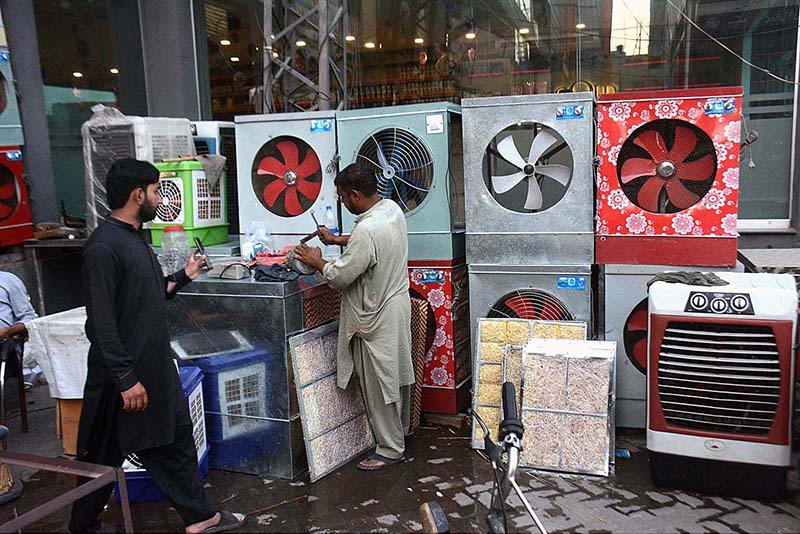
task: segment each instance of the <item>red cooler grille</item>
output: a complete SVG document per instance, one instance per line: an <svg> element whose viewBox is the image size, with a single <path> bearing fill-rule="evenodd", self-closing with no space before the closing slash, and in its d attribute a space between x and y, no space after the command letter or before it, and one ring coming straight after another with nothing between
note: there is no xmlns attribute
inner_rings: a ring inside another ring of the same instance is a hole
<svg viewBox="0 0 800 534"><path fill-rule="evenodd" d="M765 326L669 322L659 351L658 374L658 392L666 422L673 426L712 432L734 433L766 437L772 426L778 409L781 382L779 354L773 329Z"/></svg>

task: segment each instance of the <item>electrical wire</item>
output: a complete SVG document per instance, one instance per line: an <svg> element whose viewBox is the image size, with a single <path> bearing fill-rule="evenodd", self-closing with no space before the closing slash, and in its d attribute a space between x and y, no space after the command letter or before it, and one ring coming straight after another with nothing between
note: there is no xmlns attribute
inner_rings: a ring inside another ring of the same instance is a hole
<svg viewBox="0 0 800 534"><path fill-rule="evenodd" d="M682 16L686 21L703 34L739 60L750 67L763 73L781 82L793 85L800 85L799 82L786 79L775 74L763 67L757 65L749 61L723 43L718 39L706 31L695 22L670 0L665 1Z"/></svg>
<svg viewBox="0 0 800 534"><path fill-rule="evenodd" d="M503 494L502 487L499 476L498 471L499 469L492 465L493 470L494 474L495 482L497 488L500 505L502 511L503 519L504 532L508 532L507 525L507 521L505 505L505 498Z"/></svg>

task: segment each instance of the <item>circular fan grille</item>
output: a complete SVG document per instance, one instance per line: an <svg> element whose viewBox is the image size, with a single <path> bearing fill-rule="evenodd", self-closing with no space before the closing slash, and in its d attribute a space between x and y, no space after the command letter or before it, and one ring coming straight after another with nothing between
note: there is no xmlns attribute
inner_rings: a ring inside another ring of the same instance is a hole
<svg viewBox="0 0 800 534"><path fill-rule="evenodd" d="M556 205L566 194L572 177L573 161L571 150L561 135L551 128L537 123L528 122L514 125L503 130L494 137L486 149L483 164L483 171L485 184L495 200L505 208L519 213L533 213L543 211Z"/></svg>
<svg viewBox="0 0 800 534"><path fill-rule="evenodd" d="M11 170L4 166L0 166L0 222L9 218L16 212L19 205L19 197L15 175Z"/></svg>
<svg viewBox="0 0 800 534"><path fill-rule="evenodd" d="M257 153L253 161L251 179L254 192L260 203L272 213L282 217L293 217L303 214L312 206L320 194L322 183L322 170L319 157L309 144L299 138L280 136L265 143Z"/></svg>
<svg viewBox="0 0 800 534"><path fill-rule="evenodd" d="M171 222L178 219L182 211L182 195L179 187L175 182L168 180L161 180L159 184L158 190L162 197L162 202L156 207L156 217L160 220L166 222Z"/></svg>
<svg viewBox="0 0 800 534"><path fill-rule="evenodd" d="M488 315L489 318L516 318L532 320L561 320L568 321L574 320L574 316L562 301L546 292L534 289L523 289L508 293L492 306Z"/></svg>
<svg viewBox="0 0 800 534"><path fill-rule="evenodd" d="M648 300L646 297L632 310L625 322L623 333L623 341L627 357L637 370L646 375L647 361L647 338L648 316Z"/></svg>
<svg viewBox="0 0 800 534"><path fill-rule="evenodd" d="M407 213L413 211L423 203L433 185L433 158L425 143L416 135L406 130L398 128L386 128L368 137L362 144L357 155L358 160L373 168L378 184L379 193L382 198L392 199Z"/></svg>
<svg viewBox="0 0 800 534"><path fill-rule="evenodd" d="M620 186L627 197L637 206L649 212L667 214L683 211L699 202L713 185L717 167L716 151L712 140L702 129L685 121L673 119L659 119L651 122L634 131L623 144L618 158L617 171Z"/></svg>

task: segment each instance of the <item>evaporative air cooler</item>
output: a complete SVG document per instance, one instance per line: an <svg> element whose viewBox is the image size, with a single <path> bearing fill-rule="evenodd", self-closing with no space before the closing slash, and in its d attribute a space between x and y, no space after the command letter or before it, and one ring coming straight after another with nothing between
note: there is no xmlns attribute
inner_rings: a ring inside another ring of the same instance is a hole
<svg viewBox="0 0 800 534"><path fill-rule="evenodd" d="M239 219L240 231L245 232L254 221L264 223L271 234L274 248L279 249L289 245L297 245L302 238L316 229L312 212L320 223L324 222L326 207L330 205L336 214L338 206L334 180L336 173L336 119L334 111L241 116L236 118ZM310 244L320 245L316 240Z"/></svg>
<svg viewBox="0 0 800 534"><path fill-rule="evenodd" d="M736 260L739 175L739 154L741 138L741 87L728 88L616 94L602 96L598 105L598 155L600 159L597 188L596 255L599 264L694 265L733 266Z"/></svg>
<svg viewBox="0 0 800 534"><path fill-rule="evenodd" d="M226 160L225 164L226 184L226 208L228 224L228 233L234 235L239 234L237 182L236 151L236 145L235 126L233 122L219 121L195 121L190 124L196 154L201 155L207 154L224 156Z"/></svg>
<svg viewBox="0 0 800 534"><path fill-rule="evenodd" d="M792 409L795 378L798 296L793 276L786 274L717 273L729 284L709 287L662 282L651 284L649 299L648 366L648 413L647 436L651 477L657 485L679 487L705 492L771 500L781 499L784 493L787 470L791 467Z"/></svg>

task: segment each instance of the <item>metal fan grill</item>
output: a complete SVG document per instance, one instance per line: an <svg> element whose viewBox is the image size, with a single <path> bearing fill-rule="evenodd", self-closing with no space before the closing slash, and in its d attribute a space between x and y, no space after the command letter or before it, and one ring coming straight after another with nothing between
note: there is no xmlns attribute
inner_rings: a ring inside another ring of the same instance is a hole
<svg viewBox="0 0 800 534"><path fill-rule="evenodd" d="M488 315L489 318L516 318L532 320L562 321L571 321L576 319L562 301L546 292L534 289L524 289L514 291L505 295L492 306Z"/></svg>
<svg viewBox="0 0 800 534"><path fill-rule="evenodd" d="M322 187L322 170L319 157L309 144L301 139L288 136L280 136L270 140L259 149L253 161L251 179L254 192L260 203L273 214L283 217L294 217L302 214L312 207L319 195Z"/></svg>
<svg viewBox="0 0 800 534"><path fill-rule="evenodd" d="M519 213L533 213L543 211L552 207L562 199L566 193L572 176L573 162L571 151L561 135L551 128L537 123L521 123L505 129L496 135L486 149L484 160L484 182L496 201L506 208Z"/></svg>
<svg viewBox="0 0 800 534"><path fill-rule="evenodd" d="M160 180L158 190L162 197L162 201L156 208L156 216L159 221L170 222L176 221L180 217L183 208L182 201L182 195L180 187L177 183L171 180L164 180Z"/></svg>
<svg viewBox="0 0 800 534"><path fill-rule="evenodd" d="M660 119L651 122L634 131L623 144L618 158L617 171L620 186L625 194L636 206L649 212L667 214L683 211L698 203L708 192L713 185L717 167L716 151L713 142L706 132L689 122L673 119Z"/></svg>
<svg viewBox="0 0 800 534"><path fill-rule="evenodd" d="M362 143L357 155L358 160L374 169L380 196L386 199L393 199L407 214L422 205L432 187L434 175L433 158L427 146L418 136L404 129L394 127L381 130L373 134Z"/></svg>
<svg viewBox="0 0 800 534"><path fill-rule="evenodd" d="M647 361L647 339L648 317L648 299L646 298L636 305L626 319L623 332L623 341L626 354L629 360L639 372L646 375Z"/></svg>
<svg viewBox="0 0 800 534"><path fill-rule="evenodd" d="M0 167L3 170L0 173L0 221L10 218L16 211L19 205L19 193L17 189L17 183L14 173L9 169L5 167Z"/></svg>

